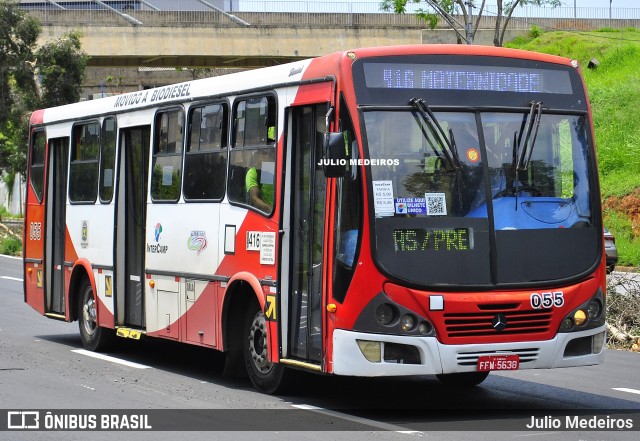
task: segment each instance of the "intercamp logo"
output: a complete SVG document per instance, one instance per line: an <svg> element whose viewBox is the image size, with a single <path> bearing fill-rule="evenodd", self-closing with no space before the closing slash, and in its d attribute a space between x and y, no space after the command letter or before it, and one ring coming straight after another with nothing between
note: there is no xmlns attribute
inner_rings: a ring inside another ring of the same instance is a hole
<svg viewBox="0 0 640 441"><path fill-rule="evenodd" d="M36 429L36 430L40 428L40 413L37 411L9 411L8 414L7 429Z"/></svg>

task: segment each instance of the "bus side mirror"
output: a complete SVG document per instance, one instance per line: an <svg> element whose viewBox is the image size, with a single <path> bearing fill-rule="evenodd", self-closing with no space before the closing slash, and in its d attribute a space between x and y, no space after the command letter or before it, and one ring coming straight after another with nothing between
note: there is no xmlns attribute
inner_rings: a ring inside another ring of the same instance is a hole
<svg viewBox="0 0 640 441"><path fill-rule="evenodd" d="M347 157L344 135L340 132L328 132L324 134L323 162L322 160L324 175L328 178L336 178L343 177L346 171Z"/></svg>

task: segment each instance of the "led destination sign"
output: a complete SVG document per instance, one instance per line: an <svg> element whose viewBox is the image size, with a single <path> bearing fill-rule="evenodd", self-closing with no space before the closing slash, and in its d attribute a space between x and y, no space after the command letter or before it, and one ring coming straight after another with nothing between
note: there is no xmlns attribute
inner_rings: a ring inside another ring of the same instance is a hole
<svg viewBox="0 0 640 441"><path fill-rule="evenodd" d="M438 251L464 251L473 249L472 230L465 228L456 228L452 229L395 229L393 233L394 247L396 251L425 251L429 250Z"/></svg>
<svg viewBox="0 0 640 441"><path fill-rule="evenodd" d="M417 89L500 92L572 94L572 89L569 74L567 70L536 69L493 66L429 64L395 63L364 63L364 70L366 86L370 88L397 89Z"/></svg>

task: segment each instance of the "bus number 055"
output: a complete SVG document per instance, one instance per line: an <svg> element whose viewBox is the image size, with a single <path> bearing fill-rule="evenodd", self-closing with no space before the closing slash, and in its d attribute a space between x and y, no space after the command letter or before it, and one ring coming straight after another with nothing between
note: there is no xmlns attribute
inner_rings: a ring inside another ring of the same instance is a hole
<svg viewBox="0 0 640 441"><path fill-rule="evenodd" d="M557 291L555 292L532 293L530 299L531 307L535 309L547 309L553 307L562 307L564 304L564 296L562 291Z"/></svg>

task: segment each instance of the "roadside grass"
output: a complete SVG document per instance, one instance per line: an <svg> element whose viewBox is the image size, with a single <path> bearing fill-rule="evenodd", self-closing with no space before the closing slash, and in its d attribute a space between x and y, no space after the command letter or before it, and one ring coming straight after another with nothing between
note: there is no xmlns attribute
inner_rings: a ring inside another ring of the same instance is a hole
<svg viewBox="0 0 640 441"><path fill-rule="evenodd" d="M540 33L539 29L533 28L528 37L519 37L506 45L510 47L558 55L578 60L582 68L592 108L602 196L604 207L604 223L615 236L619 257L619 265L640 266L640 215L615 204L624 197L640 193L640 124L638 118L640 107L640 30L632 28L617 30L607 28L592 32L554 32ZM599 60L596 69L586 68L592 58Z"/></svg>
<svg viewBox="0 0 640 441"><path fill-rule="evenodd" d="M0 239L0 254L13 256L17 256L21 255L22 248L22 244L20 240L11 236Z"/></svg>
<svg viewBox="0 0 640 441"><path fill-rule="evenodd" d="M618 211L605 209L604 214L605 223L610 231L615 231L614 235L619 258L618 264L622 266L637 266L640 261L640 237L634 236L632 221L629 217Z"/></svg>
<svg viewBox="0 0 640 441"><path fill-rule="evenodd" d="M4 206L0 206L0 254L15 256L19 256L22 252L21 226L18 231L7 227L3 222L3 220L21 220L21 218L11 215Z"/></svg>

